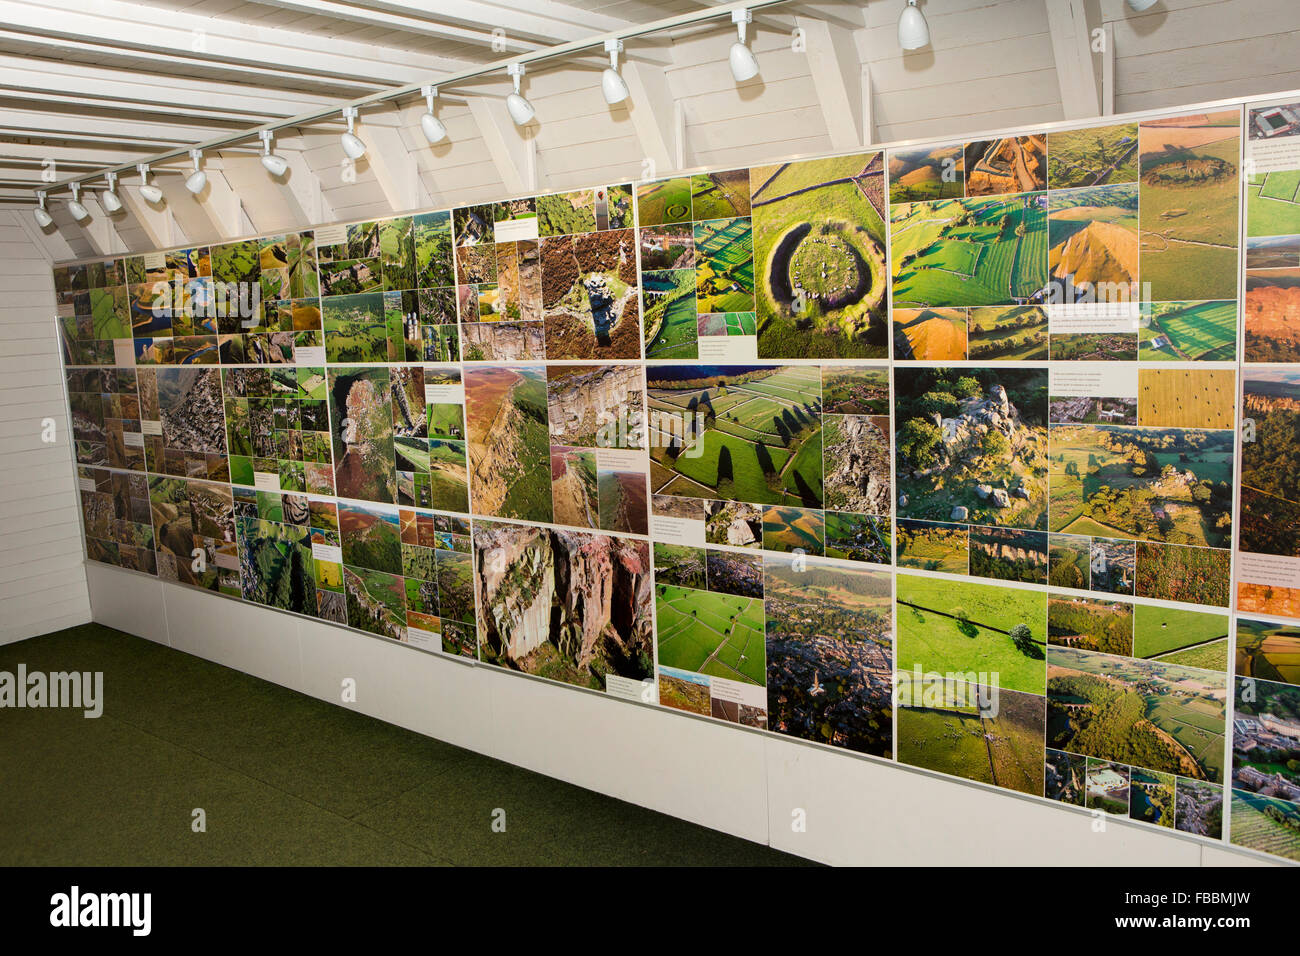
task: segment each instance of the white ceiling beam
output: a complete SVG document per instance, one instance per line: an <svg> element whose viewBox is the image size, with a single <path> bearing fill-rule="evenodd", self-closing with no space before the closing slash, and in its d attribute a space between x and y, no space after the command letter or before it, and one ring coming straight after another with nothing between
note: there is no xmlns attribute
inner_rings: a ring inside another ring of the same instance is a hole
<svg viewBox="0 0 1300 956"><path fill-rule="evenodd" d="M79 223L84 236L93 249L96 256L111 256L129 251L117 231L115 222L104 208L97 197L84 193L81 200L91 215L90 221Z"/></svg>
<svg viewBox="0 0 1300 956"><path fill-rule="evenodd" d="M0 161L8 159L20 159L43 161L47 159L94 160L99 167L128 162L132 155L146 156L152 155L157 151L146 146L132 147L123 145L110 147L100 144L90 144L78 146L67 146L37 143L0 142Z"/></svg>
<svg viewBox="0 0 1300 956"><path fill-rule="evenodd" d="M439 18L469 25L481 25L490 29L497 28L505 30L508 37L512 34L549 45L582 39L594 33L616 32L634 25L632 21L602 12L547 0L530 0L526 5L514 0L505 3L479 0L439 0L434 12ZM429 17L430 11L424 4L407 0L370 0L366 6L392 13Z"/></svg>
<svg viewBox="0 0 1300 956"><path fill-rule="evenodd" d="M866 67L859 59L852 35L849 31L833 27L823 20L800 17L796 19L803 32L810 73L833 149L839 151L858 149L871 140L870 131L864 128L869 99L864 82Z"/></svg>
<svg viewBox="0 0 1300 956"><path fill-rule="evenodd" d="M433 206L432 198L421 178L415 158L408 149L396 125L378 122L380 118L372 116L359 133L368 145L366 155L357 165L362 168L369 167L393 212L399 213Z"/></svg>
<svg viewBox="0 0 1300 956"><path fill-rule="evenodd" d="M661 177L685 166L684 143L684 119L681 108L673 95L663 70L633 61L627 61L621 65L621 73L629 89L627 110L645 157L653 166L653 170L647 169L650 178Z"/></svg>
<svg viewBox="0 0 1300 956"><path fill-rule="evenodd" d="M491 23L486 30L482 26L468 27L427 19L430 12L440 17L444 15L446 4L440 4L436 11L422 10L419 16L389 10L356 6L331 0L252 0L259 4L290 11L378 27L425 37L456 40L482 45L490 50L494 37ZM499 38L510 48L532 51L544 44L507 34Z"/></svg>
<svg viewBox="0 0 1300 956"><path fill-rule="evenodd" d="M9 215L16 217L17 224L29 237L33 245L52 261L65 261L76 257L73 249L58 229L52 226L47 230L39 227L32 218L29 206L23 209L10 211Z"/></svg>
<svg viewBox="0 0 1300 956"><path fill-rule="evenodd" d="M1092 30L1104 28L1097 0L1045 0L1050 35L1055 58L1064 119L1078 119L1100 116L1102 111L1101 64L1092 49Z"/></svg>
<svg viewBox="0 0 1300 956"><path fill-rule="evenodd" d="M140 195L138 183L118 183L118 194L126 209L132 216L150 241L150 247L157 250L172 248L179 245L178 233L171 211L167 206L155 207Z"/></svg>
<svg viewBox="0 0 1300 956"><path fill-rule="evenodd" d="M184 193L200 208L207 218L215 235L223 241L238 238L254 227L245 228L246 219L239 194L232 188L223 171L205 160L203 167L206 173L206 186L198 195L190 194L187 188ZM202 233L190 233L200 238Z"/></svg>
<svg viewBox="0 0 1300 956"><path fill-rule="evenodd" d="M5 88L0 90L0 101L16 108L32 109L29 103L49 107L56 105L74 107L82 116L97 111L118 116L139 116L151 122L156 118L184 118L198 122L233 123L246 126L265 121L265 114L252 112L247 109L231 110L206 109L163 103L150 103L105 97L97 98L75 94Z"/></svg>
<svg viewBox="0 0 1300 956"><path fill-rule="evenodd" d="M16 136L20 130L26 135L54 135L60 138L88 136L124 142L133 140L170 143L188 143L236 128L228 124L197 125L188 123L151 122L100 116L59 112L38 107L16 106L0 106L0 127Z"/></svg>
<svg viewBox="0 0 1300 956"><path fill-rule="evenodd" d="M481 97L470 97L467 104L504 186L504 191L508 196L538 191L537 180L535 142L530 136L523 135L512 121L500 100Z"/></svg>

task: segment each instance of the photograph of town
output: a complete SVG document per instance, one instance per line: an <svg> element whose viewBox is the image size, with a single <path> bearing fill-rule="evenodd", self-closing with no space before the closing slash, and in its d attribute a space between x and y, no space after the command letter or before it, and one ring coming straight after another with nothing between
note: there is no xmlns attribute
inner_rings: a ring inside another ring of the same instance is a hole
<svg viewBox="0 0 1300 956"><path fill-rule="evenodd" d="M1240 676L1236 682L1232 745L1232 782L1231 837L1233 843L1300 861L1300 772L1296 768L1300 763L1300 687Z"/></svg>

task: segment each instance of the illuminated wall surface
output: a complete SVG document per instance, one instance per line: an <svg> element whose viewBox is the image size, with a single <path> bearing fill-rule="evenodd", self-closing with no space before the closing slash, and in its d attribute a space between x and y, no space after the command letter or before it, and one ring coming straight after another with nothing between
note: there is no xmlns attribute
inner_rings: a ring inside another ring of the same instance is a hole
<svg viewBox="0 0 1300 956"><path fill-rule="evenodd" d="M59 267L56 281L88 558L452 655L687 711L1300 860L1300 104L1248 106L689 175Z"/></svg>

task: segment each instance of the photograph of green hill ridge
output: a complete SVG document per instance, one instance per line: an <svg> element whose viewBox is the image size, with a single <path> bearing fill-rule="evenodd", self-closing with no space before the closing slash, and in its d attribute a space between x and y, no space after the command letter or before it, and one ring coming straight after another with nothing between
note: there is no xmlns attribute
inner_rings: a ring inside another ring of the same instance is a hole
<svg viewBox="0 0 1300 956"><path fill-rule="evenodd" d="M1048 358L1048 321L1043 307L1025 306L997 307L973 307L968 310L967 329L967 352L970 360L988 362L1044 360Z"/></svg>
<svg viewBox="0 0 1300 956"><path fill-rule="evenodd" d="M467 367L464 372L470 484L475 514L548 522L552 520L551 467L546 369L540 366Z"/></svg>
<svg viewBox="0 0 1300 956"><path fill-rule="evenodd" d="M820 508L823 501L821 376L817 367L669 365L648 368L652 491L658 494Z"/></svg>
<svg viewBox="0 0 1300 956"><path fill-rule="evenodd" d="M238 544L241 592L243 600L313 616L318 615L318 606L307 501L304 497L236 488L234 492L236 537Z"/></svg>
<svg viewBox="0 0 1300 956"><path fill-rule="evenodd" d="M896 368L895 455L898 517L1022 528L1028 530L1047 530L1048 481L1048 374L1040 369L923 368Z"/></svg>
<svg viewBox="0 0 1300 956"><path fill-rule="evenodd" d="M1240 677L1252 677L1296 685L1300 684L1300 627L1277 623L1239 618L1237 622L1235 674Z"/></svg>
<svg viewBox="0 0 1300 956"><path fill-rule="evenodd" d="M1151 300L1233 299L1237 295L1238 221L1238 157L1240 145L1240 110L1150 120L1140 124L1141 278Z"/></svg>
<svg viewBox="0 0 1300 956"><path fill-rule="evenodd" d="M1046 682L1047 595L1033 590L899 573L896 585L897 670L944 674L962 673L968 681L1042 696Z"/></svg>
<svg viewBox="0 0 1300 956"><path fill-rule="evenodd" d="M887 289L884 174L884 155L878 152L752 168L750 172L759 358L884 357L888 356L888 323L885 305Z"/></svg>
<svg viewBox="0 0 1300 956"><path fill-rule="evenodd" d="M972 199L950 199L896 205L890 208L893 307L935 307L1033 304L1043 300L1048 281L1048 244L1047 193L1029 193L1015 196Z"/></svg>
<svg viewBox="0 0 1300 956"><path fill-rule="evenodd" d="M899 705L897 713L897 759L902 763L1037 796L1044 794L1044 728L1045 702L1043 696L956 682L938 688L925 683L918 689L912 674L901 673L899 685Z"/></svg>
<svg viewBox="0 0 1300 956"><path fill-rule="evenodd" d="M943 146L888 150L889 200L891 204L959 197L965 196L964 157L964 144L952 144Z"/></svg>
<svg viewBox="0 0 1300 956"><path fill-rule="evenodd" d="M878 756L892 755L892 660L890 575L884 570L845 567L813 558L802 562L769 556L764 563L764 603L766 618L769 727L777 732Z"/></svg>
<svg viewBox="0 0 1300 956"><path fill-rule="evenodd" d="M341 502L339 506L341 549L344 564L394 574L403 574L403 558L397 508L370 507L356 503Z"/></svg>
<svg viewBox="0 0 1300 956"><path fill-rule="evenodd" d="M1058 749L1202 780L1222 781L1227 688L1225 675L1176 665L1054 646L1047 650L1048 745Z"/></svg>
<svg viewBox="0 0 1300 956"><path fill-rule="evenodd" d="M1136 123L1093 127L1049 133L1047 137L1048 157L1048 189L1063 189L1126 182L1136 182L1138 177L1138 127Z"/></svg>

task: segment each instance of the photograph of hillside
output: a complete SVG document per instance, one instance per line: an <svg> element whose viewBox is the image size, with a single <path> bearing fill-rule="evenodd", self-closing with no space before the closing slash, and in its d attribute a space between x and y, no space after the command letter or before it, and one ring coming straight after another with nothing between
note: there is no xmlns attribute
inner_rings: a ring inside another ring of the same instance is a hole
<svg viewBox="0 0 1300 956"><path fill-rule="evenodd" d="M986 362L1042 360L1048 358L1048 322L1044 308L1032 306L1012 306L1008 307L978 307L967 309L967 353L970 360ZM895 358L903 357L896 349Z"/></svg>
<svg viewBox="0 0 1300 956"><path fill-rule="evenodd" d="M1047 371L1030 369L896 368L895 450L898 517L1046 530L1048 488Z"/></svg>
<svg viewBox="0 0 1300 956"><path fill-rule="evenodd" d="M154 530L152 537L156 554L157 572L160 578L237 596L240 592L233 495L229 485L156 476L149 480L149 508ZM196 560L195 550L202 553L202 560Z"/></svg>
<svg viewBox="0 0 1300 956"><path fill-rule="evenodd" d="M965 195L969 197L1042 191L1047 188L1046 136L1042 134L1029 135L966 143L964 149Z"/></svg>
<svg viewBox="0 0 1300 956"><path fill-rule="evenodd" d="M1134 578L1134 591L1138 596L1221 607L1228 607L1230 579L1230 552L1225 549L1137 541L1136 546L1136 574Z"/></svg>
<svg viewBox="0 0 1300 956"><path fill-rule="evenodd" d="M384 367L341 367L328 367L329 410L331 427L336 494L340 497L390 503L396 503L396 485L393 465L395 454L392 420L390 371Z"/></svg>
<svg viewBox="0 0 1300 956"><path fill-rule="evenodd" d="M693 218L699 221L749 215L751 211L749 173L748 168L720 172L696 174L691 179Z"/></svg>
<svg viewBox="0 0 1300 956"><path fill-rule="evenodd" d="M1149 605L1138 605L1135 609L1134 641L1132 655L1140 658L1223 672L1227 669L1229 617L1225 614L1178 609Z"/></svg>
<svg viewBox="0 0 1300 956"><path fill-rule="evenodd" d="M692 182L690 177L679 177L638 184L636 190L637 223L641 226L655 226L692 221Z"/></svg>
<svg viewBox="0 0 1300 956"><path fill-rule="evenodd" d="M1155 303L1142 303L1139 332L1140 346L1139 359L1145 361L1235 361L1239 304L1234 300L1225 302L1203 301Z"/></svg>
<svg viewBox="0 0 1300 956"><path fill-rule="evenodd" d="M1143 122L1140 126L1141 279L1155 301L1235 298L1237 293L1238 205L1238 157L1240 146L1240 111L1231 110L1218 113L1191 115Z"/></svg>
<svg viewBox="0 0 1300 956"><path fill-rule="evenodd" d="M633 230L623 229L572 236L547 237L541 241L541 300L545 331L547 359L641 358L641 336L635 238Z"/></svg>
<svg viewBox="0 0 1300 956"><path fill-rule="evenodd" d="M1091 651L1052 646L1047 649L1048 745L1055 748L1144 768L1212 782L1222 780L1227 687L1225 675L1161 662L1123 658Z"/></svg>
<svg viewBox="0 0 1300 956"><path fill-rule="evenodd" d="M327 360L331 363L382 363L390 360L389 340L384 296L378 292L327 297L320 300Z"/></svg>
<svg viewBox="0 0 1300 956"><path fill-rule="evenodd" d="M1125 602L1054 594L1048 594L1048 644L1124 656L1133 655L1133 605Z"/></svg>
<svg viewBox="0 0 1300 956"><path fill-rule="evenodd" d="M953 199L908 203L891 207L890 239L892 262L893 303L895 307L924 308L999 305L1025 305L1043 301L1048 281L1048 244L1047 193L1031 193L1007 198Z"/></svg>
<svg viewBox="0 0 1300 956"><path fill-rule="evenodd" d="M548 522L552 520L551 474L546 370L539 366L467 367L464 374L468 435L469 473L475 514Z"/></svg>
<svg viewBox="0 0 1300 956"><path fill-rule="evenodd" d="M883 154L878 152L753 168L750 172L759 357L768 358L887 357L888 341L884 172Z"/></svg>
<svg viewBox="0 0 1300 956"><path fill-rule="evenodd" d="M1300 362L1300 267L1247 271L1245 279L1244 301L1242 305L1245 334L1244 345L1244 360L1250 362Z"/></svg>
<svg viewBox="0 0 1300 956"><path fill-rule="evenodd" d="M584 447L619 448L644 448L644 381L639 367L632 365L552 365L547 368L547 400L550 439L552 443Z"/></svg>
<svg viewBox="0 0 1300 956"><path fill-rule="evenodd" d="M1119 124L1048 133L1047 138L1048 162L1048 187L1053 190L1137 181L1139 137L1137 124Z"/></svg>
<svg viewBox="0 0 1300 956"><path fill-rule="evenodd" d="M1274 799L1234 789L1231 796L1231 822L1230 839L1233 844L1294 860L1300 861L1300 804L1288 800Z"/></svg>
<svg viewBox="0 0 1300 956"><path fill-rule="evenodd" d="M965 196L964 149L961 143L945 146L890 150L888 154L889 188L889 200L891 204L959 197Z"/></svg>
<svg viewBox="0 0 1300 956"><path fill-rule="evenodd" d="M762 529L762 548L773 551L824 556L825 524L825 513L819 510L780 506L769 506L763 510Z"/></svg>
<svg viewBox="0 0 1300 956"><path fill-rule="evenodd" d="M646 542L584 532L550 529L476 520L473 533L474 586L477 604L480 657L485 663L604 691L608 675L642 681L654 676L652 580L649 546Z"/></svg>
<svg viewBox="0 0 1300 956"><path fill-rule="evenodd" d="M646 359L697 358L697 339L696 274L693 268L680 268L671 270L647 271L641 274Z"/></svg>
<svg viewBox="0 0 1300 956"><path fill-rule="evenodd" d="M892 755L892 659L890 577L887 571L845 567L813 558L798 567L789 559L770 558L764 562L763 588L767 638L767 676L769 727L779 733L879 756Z"/></svg>
<svg viewBox="0 0 1300 956"><path fill-rule="evenodd" d="M1286 235L1284 236L1269 236L1248 238L1245 262L1247 270L1300 267L1300 235Z"/></svg>
<svg viewBox="0 0 1300 956"><path fill-rule="evenodd" d="M1044 693L1047 632L1047 596L1040 592L990 584L899 574L896 585L898 650L897 670L948 673L956 672L978 674L977 682L1038 695Z"/></svg>
<svg viewBox="0 0 1300 956"><path fill-rule="evenodd" d="M969 567L969 526L962 524L953 524L901 519L897 519L897 560L899 567L938 571L954 574L967 574Z"/></svg>
<svg viewBox="0 0 1300 956"><path fill-rule="evenodd" d="M669 365L648 368L648 400L651 419L651 482L653 493L821 508L823 500L821 375L816 367Z"/></svg>
<svg viewBox="0 0 1300 956"><path fill-rule="evenodd" d="M1300 627L1269 622L1238 618L1236 633L1236 662L1234 672L1238 677L1250 677L1300 686Z"/></svg>
<svg viewBox="0 0 1300 956"><path fill-rule="evenodd" d="M1138 222L1139 188L1135 182L1068 190L1054 190L1049 195L1048 210L1050 294L1052 302L1075 302L1084 297L1093 302L1137 302L1139 245Z"/></svg>
<svg viewBox="0 0 1300 956"><path fill-rule="evenodd" d="M936 309L897 309L893 311L894 355L898 360L935 361L961 360L967 358L968 316L965 308L940 308Z"/></svg>
<svg viewBox="0 0 1300 956"><path fill-rule="evenodd" d="M307 501L304 497L238 488L233 490L235 506L235 524L238 547L241 591L243 600L317 617L319 611L312 552Z"/></svg>

